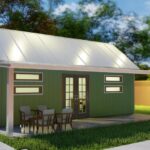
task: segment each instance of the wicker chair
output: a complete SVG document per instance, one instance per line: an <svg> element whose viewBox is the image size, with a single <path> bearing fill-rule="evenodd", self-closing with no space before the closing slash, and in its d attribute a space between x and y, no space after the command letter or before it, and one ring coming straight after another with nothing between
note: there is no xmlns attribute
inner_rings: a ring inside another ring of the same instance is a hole
<svg viewBox="0 0 150 150"><path fill-rule="evenodd" d="M30 128L32 124L33 126L33 132L34 130L34 123L33 119L35 115L36 111L35 113L35 110L31 110L29 106L21 106L20 109L20 124L22 128L23 126L24 130L24 134L25 132L25 127L28 126L29 130L30 133Z"/></svg>
<svg viewBox="0 0 150 150"><path fill-rule="evenodd" d="M72 129L72 116L73 110L70 108L66 108L62 110L62 112L56 115L56 122L58 126L57 128L60 130L62 130L63 126L65 127L65 131L66 129L67 124L69 124Z"/></svg>
<svg viewBox="0 0 150 150"><path fill-rule="evenodd" d="M39 118L37 118L37 134L39 131L39 127L42 127L42 133L44 133L44 127L47 127L47 132L49 132L49 130L50 126L53 132L54 130L54 124L55 110L53 109L46 109L42 111L41 114Z"/></svg>

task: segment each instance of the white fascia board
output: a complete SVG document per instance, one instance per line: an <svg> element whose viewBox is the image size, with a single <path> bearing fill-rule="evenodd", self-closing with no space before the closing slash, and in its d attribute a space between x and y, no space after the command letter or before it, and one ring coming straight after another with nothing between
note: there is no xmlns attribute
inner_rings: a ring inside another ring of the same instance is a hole
<svg viewBox="0 0 150 150"><path fill-rule="evenodd" d="M134 74L150 74L150 70L146 70L132 69L128 69L112 68L103 68L97 67L81 66L66 66L56 65L40 64L33 64L29 63L31 64L21 63L23 64L19 63L11 63L9 66L9 67L21 69L31 69L48 70L55 70L68 71L72 71L89 72L100 72L117 73Z"/></svg>

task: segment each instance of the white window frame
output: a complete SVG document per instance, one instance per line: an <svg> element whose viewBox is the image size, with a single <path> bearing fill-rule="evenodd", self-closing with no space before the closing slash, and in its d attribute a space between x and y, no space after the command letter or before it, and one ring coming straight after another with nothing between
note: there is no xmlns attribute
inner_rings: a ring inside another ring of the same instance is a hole
<svg viewBox="0 0 150 150"><path fill-rule="evenodd" d="M104 83L123 83L123 75L104 75ZM121 81L106 81L106 77L120 77Z"/></svg>
<svg viewBox="0 0 150 150"><path fill-rule="evenodd" d="M104 88L104 93L107 94L112 94L115 93L113 94L118 93L123 93L123 86L121 85L105 85ZM106 91L106 87L121 87L121 91Z"/></svg>
<svg viewBox="0 0 150 150"><path fill-rule="evenodd" d="M23 71L25 72L21 71L16 71L14 74L14 81L17 82L43 82L43 72L27 72ZM41 80L37 80L31 79L32 80L28 79L16 79L16 74L31 74L35 75L33 74L41 75Z"/></svg>
<svg viewBox="0 0 150 150"><path fill-rule="evenodd" d="M25 96L32 95L36 95L34 96L39 95L43 95L43 85L15 85L14 88L14 95L17 96L23 95ZM16 89L15 91L16 87L34 87L32 88L37 87L41 87L42 91L41 93L16 93Z"/></svg>

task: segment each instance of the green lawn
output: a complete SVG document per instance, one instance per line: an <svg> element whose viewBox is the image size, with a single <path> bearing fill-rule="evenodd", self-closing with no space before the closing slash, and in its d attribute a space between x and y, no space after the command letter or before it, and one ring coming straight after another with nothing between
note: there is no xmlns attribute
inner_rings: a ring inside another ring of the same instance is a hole
<svg viewBox="0 0 150 150"><path fill-rule="evenodd" d="M46 135L41 135L25 138L10 138L0 135L0 141L1 141L10 145L19 150L25 148L29 150L58 150L56 149L63 150L96 150L127 144L141 141L145 140L150 139L150 121L146 121L148 122L132 123L122 125L118 125L106 127L92 128L90 129L76 130L65 132Z"/></svg>
<svg viewBox="0 0 150 150"><path fill-rule="evenodd" d="M135 108L135 113L149 114L150 114L150 106L136 105Z"/></svg>

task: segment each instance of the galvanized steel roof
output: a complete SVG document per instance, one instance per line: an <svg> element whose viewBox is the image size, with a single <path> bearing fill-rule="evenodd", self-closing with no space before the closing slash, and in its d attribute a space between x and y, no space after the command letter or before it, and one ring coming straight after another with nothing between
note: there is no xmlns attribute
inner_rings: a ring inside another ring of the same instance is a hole
<svg viewBox="0 0 150 150"><path fill-rule="evenodd" d="M4 62L11 63L30 64L51 65L58 66L56 65L63 66L78 66L106 68L110 68L131 69L138 69L138 67L132 62L119 50L114 46L110 44L103 43L83 40L74 39L54 36L27 32L11 30L4 29L0 29L0 61L4 63Z"/></svg>

